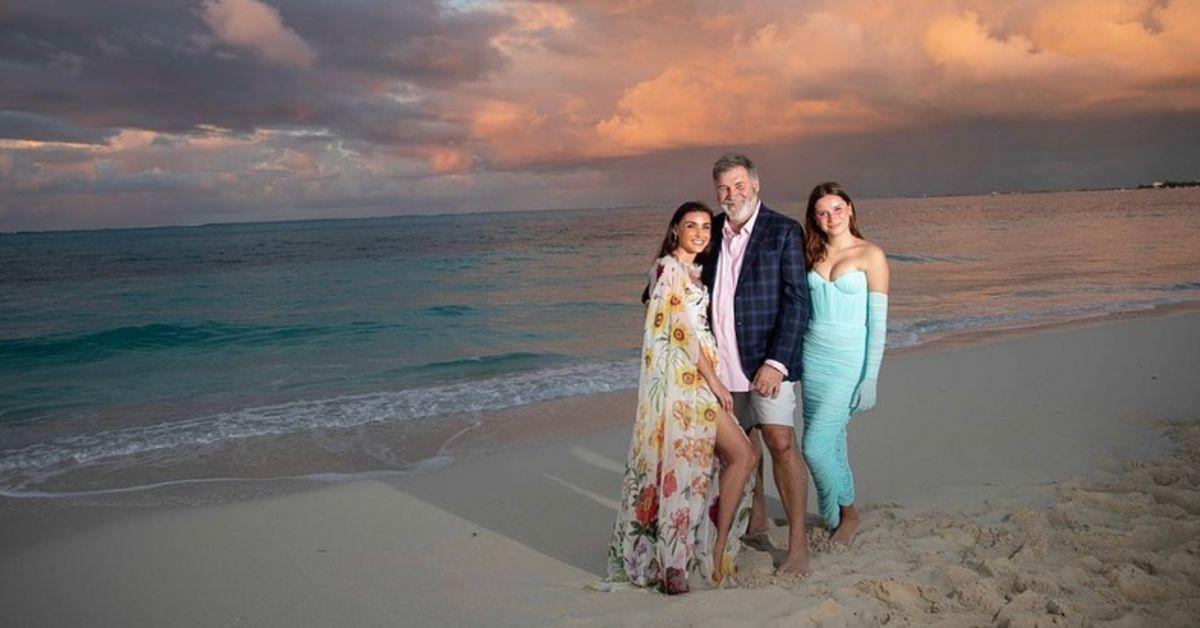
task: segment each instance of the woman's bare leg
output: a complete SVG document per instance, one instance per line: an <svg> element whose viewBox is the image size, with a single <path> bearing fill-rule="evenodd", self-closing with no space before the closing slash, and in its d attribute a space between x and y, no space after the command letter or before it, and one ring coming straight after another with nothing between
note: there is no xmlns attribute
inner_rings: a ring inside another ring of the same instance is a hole
<svg viewBox="0 0 1200 628"><path fill-rule="evenodd" d="M838 527L832 537L832 541L845 546L849 546L857 534L861 525L861 521L858 512L853 504L849 505L840 506L840 522Z"/></svg>
<svg viewBox="0 0 1200 628"><path fill-rule="evenodd" d="M746 483L758 463L758 456L746 435L729 414L720 410L717 422L716 449L724 463L719 482L719 496L717 523L717 535L713 550L714 562L716 570L721 570L729 532Z"/></svg>

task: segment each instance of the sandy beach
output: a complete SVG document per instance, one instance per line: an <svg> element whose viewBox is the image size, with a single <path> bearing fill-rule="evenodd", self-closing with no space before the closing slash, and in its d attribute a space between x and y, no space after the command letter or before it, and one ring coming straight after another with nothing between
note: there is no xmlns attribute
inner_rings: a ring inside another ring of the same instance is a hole
<svg viewBox="0 0 1200 628"><path fill-rule="evenodd" d="M509 411L497 428L466 433L451 446L459 460L435 472L346 482L213 483L73 499L3 499L0 509L0 624L13 626L648 625L838 625L1195 626L1200 609L1200 313L1186 312L999 336L887 356L876 411L854 418L849 440L865 527L852 548L835 551L818 525L811 530L815 573L804 581L770 576L772 561L781 558L785 528L772 530L773 550L743 552L739 587L672 598L636 589L600 594L588 586L600 580L631 421L632 392L579 397ZM774 497L769 505L776 518L783 512Z"/></svg>
<svg viewBox="0 0 1200 628"><path fill-rule="evenodd" d="M1200 627L1200 36L1200 0L989 2L715 2L507 0L109 2L0 0L0 628L86 627L999 626ZM734 537L751 526L736 493L753 457L734 428L708 411L723 388L774 390L772 367L808 383L772 403L739 397L735 414L767 424L795 419L796 451L768 428L763 448L780 453L781 491L768 457L749 539L709 534L734 511ZM662 583L674 596L605 579L621 553L629 580ZM838 503L852 500L857 524L829 530Z"/></svg>

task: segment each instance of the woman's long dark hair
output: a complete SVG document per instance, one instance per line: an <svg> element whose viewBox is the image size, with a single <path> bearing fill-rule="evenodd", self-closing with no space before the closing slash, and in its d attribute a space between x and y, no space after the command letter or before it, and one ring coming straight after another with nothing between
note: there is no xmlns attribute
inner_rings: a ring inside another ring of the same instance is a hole
<svg viewBox="0 0 1200 628"><path fill-rule="evenodd" d="M660 258L671 253L679 244L675 230L687 213L700 212L706 213L711 221L714 217L713 210L702 201L688 201L679 206L675 211L668 226L663 241L656 259ZM711 246L711 238L709 245L696 256L695 263L702 264L706 262Z"/></svg>
<svg viewBox="0 0 1200 628"><path fill-rule="evenodd" d="M863 237L858 228L856 220L857 212L849 195L838 182L825 182L816 186L810 194L805 215L804 235L805 255L807 264L810 269L825 258L828 241L828 236L820 227L816 219L816 203L825 196L834 195L843 199L852 210L849 225L850 233L859 238Z"/></svg>
<svg viewBox="0 0 1200 628"><path fill-rule="evenodd" d="M675 211L670 221L658 254L655 259L671 254L678 245L678 237L675 230L686 214L694 212L702 212L708 215L710 222L714 217L714 212L709 206L700 201L688 201L679 206ZM702 265L707 262L711 248L711 237L709 245L696 255L695 263ZM642 295L642 302L645 303L649 301L652 285L647 285Z"/></svg>

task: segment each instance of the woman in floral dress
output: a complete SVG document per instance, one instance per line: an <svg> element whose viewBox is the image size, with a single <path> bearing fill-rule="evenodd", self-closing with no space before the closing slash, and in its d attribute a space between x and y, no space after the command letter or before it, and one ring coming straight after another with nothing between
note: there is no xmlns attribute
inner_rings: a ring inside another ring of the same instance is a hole
<svg viewBox="0 0 1200 628"><path fill-rule="evenodd" d="M757 455L733 416L731 394L715 375L716 344L707 322L708 292L700 281L700 265L709 244L713 213L704 203L688 202L676 209L650 278L636 417L608 559L608 579L659 589L669 594L688 592L692 574L716 587L735 574L739 541L748 523L752 472L757 464Z"/></svg>

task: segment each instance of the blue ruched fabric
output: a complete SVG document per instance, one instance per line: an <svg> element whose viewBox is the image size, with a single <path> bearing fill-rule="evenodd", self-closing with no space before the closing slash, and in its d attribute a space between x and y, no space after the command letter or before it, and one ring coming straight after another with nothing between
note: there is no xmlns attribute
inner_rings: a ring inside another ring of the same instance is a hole
<svg viewBox="0 0 1200 628"><path fill-rule="evenodd" d="M868 287L865 273L861 271L846 272L828 282L813 270L808 277L811 313L803 345L802 395L804 423L803 451L817 490L819 513L831 530L840 524L840 506L853 504L855 499L853 477L848 460L846 430L850 417L852 400L863 371L866 353Z"/></svg>

